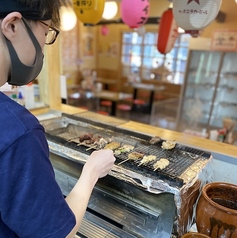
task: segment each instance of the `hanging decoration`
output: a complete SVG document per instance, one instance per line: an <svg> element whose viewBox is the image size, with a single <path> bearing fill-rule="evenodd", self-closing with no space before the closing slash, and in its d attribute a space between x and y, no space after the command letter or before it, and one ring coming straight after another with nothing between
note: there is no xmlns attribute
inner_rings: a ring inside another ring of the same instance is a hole
<svg viewBox="0 0 237 238"><path fill-rule="evenodd" d="M73 0L73 5L75 12L77 16L80 21L86 24L91 24L93 25L97 23L101 20L103 14L105 2L105 0L92 0L88 1L82 0Z"/></svg>
<svg viewBox="0 0 237 238"><path fill-rule="evenodd" d="M116 2L114 1L107 1L109 2L105 2L105 5L102 17L107 20L113 19L117 14L118 10L118 6Z"/></svg>
<svg viewBox="0 0 237 238"><path fill-rule="evenodd" d="M199 35L199 31L203 29L213 21L216 17L219 11L221 6L222 0L204 0L206 1L200 0L173 0L173 12L175 20L178 26L184 29L186 33L188 33L195 37Z"/></svg>
<svg viewBox="0 0 237 238"><path fill-rule="evenodd" d="M138 28L136 30L139 36L144 36L146 32L146 29L144 25L143 25Z"/></svg>
<svg viewBox="0 0 237 238"><path fill-rule="evenodd" d="M174 19L172 9L167 9L162 15L159 26L158 36L157 43L157 47L158 51L162 54L166 54L170 52L171 51L173 47L175 42L178 35L178 27Z"/></svg>
<svg viewBox="0 0 237 238"><path fill-rule="evenodd" d="M77 21L77 17L72 7L61 6L60 9L60 16L61 22L60 29L63 31L69 31L73 29L76 25Z"/></svg>
<svg viewBox="0 0 237 238"><path fill-rule="evenodd" d="M108 27L106 25L102 25L101 30L101 34L104 36L108 35L109 31Z"/></svg>
<svg viewBox="0 0 237 238"><path fill-rule="evenodd" d="M145 24L147 20L149 15L150 5L149 0L122 0L120 5L121 17L124 23L130 27L131 28L138 28L144 24Z"/></svg>

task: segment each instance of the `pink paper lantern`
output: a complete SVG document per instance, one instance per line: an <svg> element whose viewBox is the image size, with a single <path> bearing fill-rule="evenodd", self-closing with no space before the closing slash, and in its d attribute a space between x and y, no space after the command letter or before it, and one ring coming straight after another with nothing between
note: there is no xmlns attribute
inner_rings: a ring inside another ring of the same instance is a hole
<svg viewBox="0 0 237 238"><path fill-rule="evenodd" d="M221 6L222 0L173 0L173 12L175 20L178 26L185 30L186 33L190 33L192 35L198 35L199 31L201 30L211 23L216 17L219 11Z"/></svg>
<svg viewBox="0 0 237 238"><path fill-rule="evenodd" d="M104 24L101 28L101 34L105 36L108 35L109 31L108 27L105 25Z"/></svg>
<svg viewBox="0 0 237 238"><path fill-rule="evenodd" d="M169 53L172 49L178 35L178 27L174 19L172 9L167 9L162 15L159 26L158 37L157 44L157 48L160 53L165 54Z"/></svg>
<svg viewBox="0 0 237 238"><path fill-rule="evenodd" d="M120 5L121 17L124 23L130 27L131 28L137 28L141 26L146 23L149 14L150 6L149 0L122 0L121 4Z"/></svg>

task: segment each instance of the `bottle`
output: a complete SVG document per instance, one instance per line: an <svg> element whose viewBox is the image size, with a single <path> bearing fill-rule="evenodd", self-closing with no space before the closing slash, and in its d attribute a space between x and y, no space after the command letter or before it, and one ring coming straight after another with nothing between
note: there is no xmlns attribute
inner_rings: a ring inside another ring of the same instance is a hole
<svg viewBox="0 0 237 238"><path fill-rule="evenodd" d="M25 92L24 90L25 96L24 94L25 102L25 106L27 109L31 109L35 107L34 89L33 84L34 83L30 83L26 85L25 88Z"/></svg>
<svg viewBox="0 0 237 238"><path fill-rule="evenodd" d="M17 102L17 95L18 94L14 93L11 95L11 99Z"/></svg>
<svg viewBox="0 0 237 238"><path fill-rule="evenodd" d="M17 100L19 104L22 104L20 105L25 106L25 102L21 91L20 93L19 91L18 96L18 100Z"/></svg>

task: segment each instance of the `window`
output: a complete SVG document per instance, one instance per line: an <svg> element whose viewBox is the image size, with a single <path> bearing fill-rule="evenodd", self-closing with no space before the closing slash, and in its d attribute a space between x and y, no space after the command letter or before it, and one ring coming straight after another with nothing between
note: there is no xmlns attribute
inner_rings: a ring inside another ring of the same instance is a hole
<svg viewBox="0 0 237 238"><path fill-rule="evenodd" d="M121 60L122 64L123 76L126 76L132 74L137 74L143 79L155 79L159 80L164 78L171 82L179 84L180 83L182 84L184 80L184 75L186 67L186 62L188 54L188 50L190 35L188 34L180 34L177 39L172 50L168 54L164 55L160 53L157 49L157 40L158 34L155 32L147 32L142 36L135 32L124 32L122 38L122 49Z"/></svg>

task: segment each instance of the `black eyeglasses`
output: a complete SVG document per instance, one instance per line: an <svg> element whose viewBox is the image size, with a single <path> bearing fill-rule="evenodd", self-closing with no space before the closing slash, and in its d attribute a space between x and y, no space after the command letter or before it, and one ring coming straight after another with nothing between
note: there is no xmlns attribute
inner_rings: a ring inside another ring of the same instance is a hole
<svg viewBox="0 0 237 238"><path fill-rule="evenodd" d="M56 41L58 34L59 36L60 31L56 28L49 25L42 21L38 21L48 27L49 29L48 33L46 37L46 41L45 43L46 45L50 45L54 43Z"/></svg>

